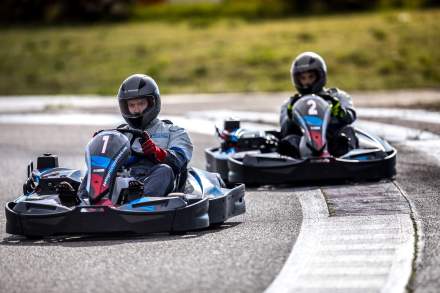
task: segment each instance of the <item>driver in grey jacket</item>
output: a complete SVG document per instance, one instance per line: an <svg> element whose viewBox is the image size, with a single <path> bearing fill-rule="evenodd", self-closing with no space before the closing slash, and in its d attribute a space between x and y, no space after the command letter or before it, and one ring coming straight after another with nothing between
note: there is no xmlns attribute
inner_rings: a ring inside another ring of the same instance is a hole
<svg viewBox="0 0 440 293"><path fill-rule="evenodd" d="M295 105L295 102L305 95L314 94L323 98L332 104L331 111L331 119L329 123L327 135L329 152L335 156L340 156L352 149L356 148L358 143L354 130L350 125L356 120L356 115L351 96L345 92L336 88L325 88L327 77L327 68L325 62L322 57L315 53L311 52L304 52L296 57L291 66L291 79L298 92L287 100L282 106L280 115L281 139L279 146L279 152L282 154L297 157L299 156L299 144L302 133L299 127L292 118L292 111Z"/></svg>
<svg viewBox="0 0 440 293"><path fill-rule="evenodd" d="M159 89L155 81L150 76L139 74L135 74L128 77L121 85L118 92L118 97L120 112L127 123L118 127L123 128L130 128L144 131L144 137L138 138L133 137L127 134L131 142L132 154L126 164L130 169L130 175L144 183L143 192L143 196L165 196L174 190L177 176L186 171L186 167L191 159L193 150L193 145L187 131L167 120L161 120L157 118L161 109L161 99Z"/></svg>

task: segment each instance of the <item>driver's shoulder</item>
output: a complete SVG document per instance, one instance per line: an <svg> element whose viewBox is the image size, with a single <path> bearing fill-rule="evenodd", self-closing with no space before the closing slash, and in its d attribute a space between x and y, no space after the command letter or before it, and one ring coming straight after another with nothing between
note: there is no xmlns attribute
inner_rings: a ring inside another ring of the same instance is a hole
<svg viewBox="0 0 440 293"><path fill-rule="evenodd" d="M169 131L170 132L174 132L185 131L185 129L173 123L171 120L167 119L159 119L160 129Z"/></svg>

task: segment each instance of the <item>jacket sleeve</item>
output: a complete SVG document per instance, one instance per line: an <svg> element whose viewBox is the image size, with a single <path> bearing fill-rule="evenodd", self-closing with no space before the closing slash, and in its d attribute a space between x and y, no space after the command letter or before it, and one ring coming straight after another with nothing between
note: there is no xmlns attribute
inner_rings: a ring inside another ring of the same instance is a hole
<svg viewBox="0 0 440 293"><path fill-rule="evenodd" d="M298 100L299 96L294 96L288 99L282 104L280 112L280 121L279 119L280 127L280 133L282 138L285 137L290 134L301 134L301 132L298 126L293 122L291 117L289 115L289 106L294 104L295 101Z"/></svg>
<svg viewBox="0 0 440 293"><path fill-rule="evenodd" d="M352 98L349 94L344 91L337 89L338 88L334 88L329 90L329 94L335 97L339 100L342 107L347 111L347 115L345 117L338 119L340 120L339 122L346 125L353 123L356 119L357 117Z"/></svg>
<svg viewBox="0 0 440 293"><path fill-rule="evenodd" d="M170 138L168 146L166 150L168 154L164 162L164 163L169 165L173 170L175 174L179 174L187 165L190 161L192 157L193 149L193 145L189 136L186 130L182 128L175 125L171 125L169 129L170 133Z"/></svg>

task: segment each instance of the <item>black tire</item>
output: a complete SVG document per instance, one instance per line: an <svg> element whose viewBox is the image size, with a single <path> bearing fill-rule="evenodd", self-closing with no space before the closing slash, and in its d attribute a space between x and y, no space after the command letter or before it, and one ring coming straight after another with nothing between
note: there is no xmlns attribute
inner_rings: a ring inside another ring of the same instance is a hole
<svg viewBox="0 0 440 293"><path fill-rule="evenodd" d="M213 229L220 229L223 224L224 224L224 220L223 222L221 222L210 224L210 228Z"/></svg>
<svg viewBox="0 0 440 293"><path fill-rule="evenodd" d="M37 235L25 235L26 239L29 240L40 240L44 238L43 236Z"/></svg>
<svg viewBox="0 0 440 293"><path fill-rule="evenodd" d="M187 231L172 231L168 233L172 236L177 236L186 235L187 233Z"/></svg>

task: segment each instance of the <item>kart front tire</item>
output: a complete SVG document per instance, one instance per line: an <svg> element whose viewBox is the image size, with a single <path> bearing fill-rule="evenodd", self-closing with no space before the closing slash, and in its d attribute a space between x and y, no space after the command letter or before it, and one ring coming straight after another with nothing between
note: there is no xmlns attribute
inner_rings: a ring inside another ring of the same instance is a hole
<svg viewBox="0 0 440 293"><path fill-rule="evenodd" d="M174 236L179 236L186 235L187 233L187 231L173 231L169 232L169 235Z"/></svg>
<svg viewBox="0 0 440 293"><path fill-rule="evenodd" d="M37 235L25 235L25 238L28 240L40 240L44 238L43 236Z"/></svg>

